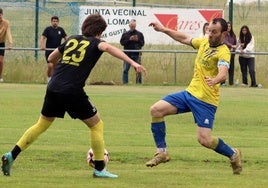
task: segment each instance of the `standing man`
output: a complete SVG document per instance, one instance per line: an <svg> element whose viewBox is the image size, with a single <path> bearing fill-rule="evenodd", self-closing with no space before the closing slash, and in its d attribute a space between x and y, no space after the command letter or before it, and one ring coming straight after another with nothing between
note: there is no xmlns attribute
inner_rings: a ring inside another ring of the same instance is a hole
<svg viewBox="0 0 268 188"><path fill-rule="evenodd" d="M9 21L3 18L3 9L0 8L0 48L5 48L5 43L7 39L8 41L8 49L11 49L13 44L11 32L10 25ZM4 81L2 75L4 59L4 55L5 51L4 49L0 49L0 82L2 82Z"/></svg>
<svg viewBox="0 0 268 188"><path fill-rule="evenodd" d="M42 50L46 50L45 52L45 56L47 63L48 67L47 72L48 82L49 82L54 70L53 64L48 62L48 56L52 53L53 49L57 48L61 43L62 39L66 40L67 38L67 36L63 28L61 27L59 27L59 20L58 16L54 16L52 17L51 18L51 26L46 27L42 34L41 39L41 48Z"/></svg>
<svg viewBox="0 0 268 188"><path fill-rule="evenodd" d="M151 129L157 150L153 158L146 163L146 166L151 167L170 161L170 157L167 151L166 136L166 125L164 119L165 116L190 112L193 114L195 122L197 125L197 138L199 143L203 146L229 158L233 170L233 174L239 174L242 170L241 153L239 149L233 148L225 143L222 139L211 135L216 112L219 101L219 91L220 83L225 80L228 74L228 71L230 59L230 52L227 46L223 44L225 36L227 33L227 24L225 20L221 18L215 18L209 25L209 33L208 38L192 38L186 34L179 31L175 31L165 27L156 22L150 23L150 24L155 30L166 34L175 40L184 44L191 46L198 51L195 61L194 74L189 86L183 91L177 92L166 96L151 106L150 111L152 118Z"/></svg>
<svg viewBox="0 0 268 188"><path fill-rule="evenodd" d="M103 135L104 123L99 114L97 109L84 91L85 82L96 64L103 53L103 52L107 52L111 55L129 63L138 72L144 72L146 71L144 67L135 62L119 49L101 40L101 35L106 28L107 24L102 16L98 14L90 14L84 21L81 28L82 35L75 35L68 38L64 43L54 50L48 58L49 62L57 65L49 83L48 84L42 110L38 121L25 132L10 152L5 153L2 157L2 171L4 176L10 176L12 164L21 152L25 150L43 133L51 126L56 117L63 118L66 112L73 118L81 120L89 129L91 144L93 151L95 160L95 164L93 173L93 177L100 178L117 178L118 176L109 172L105 169L104 156L104 148L105 148Z"/></svg>
<svg viewBox="0 0 268 188"><path fill-rule="evenodd" d="M136 30L136 20L132 19L129 24L129 31L128 31L124 33L123 34L120 40L120 44L124 47L124 50L140 50L144 45L144 37L142 33L140 31ZM128 63L124 62L123 67L123 74L122 78L123 80L123 84L128 84L128 74L130 67L130 66ZM125 52L131 59L140 64L141 64L141 52ZM142 82L142 77L140 73L136 73L136 82L137 84L141 84Z"/></svg>

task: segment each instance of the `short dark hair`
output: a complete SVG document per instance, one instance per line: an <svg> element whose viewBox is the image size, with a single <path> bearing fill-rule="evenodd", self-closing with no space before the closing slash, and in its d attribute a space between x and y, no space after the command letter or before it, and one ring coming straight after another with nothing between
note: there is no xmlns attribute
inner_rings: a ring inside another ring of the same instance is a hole
<svg viewBox="0 0 268 188"><path fill-rule="evenodd" d="M55 19L59 21L59 17L57 16L52 16L51 19L51 21Z"/></svg>
<svg viewBox="0 0 268 188"><path fill-rule="evenodd" d="M91 36L95 37L95 36L100 34L106 29L107 25L107 24L103 17L99 14L92 14L88 16L87 16L83 23L81 28L82 32L83 35L87 37Z"/></svg>
<svg viewBox="0 0 268 188"><path fill-rule="evenodd" d="M0 14L3 14L3 10L4 9L0 8Z"/></svg>
<svg viewBox="0 0 268 188"><path fill-rule="evenodd" d="M221 32L227 31L228 27L227 22L222 18L214 18L212 21L213 24L220 23L221 27L222 27Z"/></svg>

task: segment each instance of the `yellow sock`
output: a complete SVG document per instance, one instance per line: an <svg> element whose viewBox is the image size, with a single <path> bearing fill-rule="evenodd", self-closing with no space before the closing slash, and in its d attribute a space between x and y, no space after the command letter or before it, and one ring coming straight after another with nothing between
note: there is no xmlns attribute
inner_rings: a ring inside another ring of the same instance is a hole
<svg viewBox="0 0 268 188"><path fill-rule="evenodd" d="M104 147L103 130L104 124L102 120L100 120L97 124L90 128L91 132L90 131L91 139L91 146L94 152L94 156L95 160L101 161L99 160L104 160Z"/></svg>
<svg viewBox="0 0 268 188"><path fill-rule="evenodd" d="M152 123L163 122L164 120L165 119L161 117L157 118L159 117L152 117Z"/></svg>
<svg viewBox="0 0 268 188"><path fill-rule="evenodd" d="M217 137L213 137L213 141L211 147L211 149L215 150L217 147L219 143L219 138Z"/></svg>
<svg viewBox="0 0 268 188"><path fill-rule="evenodd" d="M28 129L19 140L16 145L18 145L22 151L29 147L38 137L41 134L48 129L48 127L53 123L51 122L46 120L41 117L40 117L37 123Z"/></svg>

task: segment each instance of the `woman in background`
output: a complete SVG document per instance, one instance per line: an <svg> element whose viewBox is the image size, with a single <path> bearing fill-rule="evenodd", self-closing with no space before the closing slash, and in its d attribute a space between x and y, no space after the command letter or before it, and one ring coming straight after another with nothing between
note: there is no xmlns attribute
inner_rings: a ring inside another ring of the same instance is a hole
<svg viewBox="0 0 268 188"><path fill-rule="evenodd" d="M209 33L209 27L208 29L209 23L207 22L205 22L202 29L202 33L200 34L199 38L208 37Z"/></svg>
<svg viewBox="0 0 268 188"><path fill-rule="evenodd" d="M255 75L255 58L254 54L249 54L253 52L254 52L254 38L251 33L248 26L244 25L243 25L240 30L240 33L237 45L237 52L239 52L239 62L241 70L242 76L242 86L248 86L248 82L247 75L248 69L249 71L250 76L251 80L251 84L250 87L257 87Z"/></svg>
<svg viewBox="0 0 268 188"><path fill-rule="evenodd" d="M234 64L235 54L231 52L234 52L235 52L236 48L237 40L236 36L233 30L233 28L231 22L227 22L228 27L227 32L228 32L226 36L225 37L224 43L226 44L229 49L231 53L230 64L229 71L228 69L229 77L229 85L233 85L234 81ZM220 84L223 85L225 85L225 82L224 82Z"/></svg>

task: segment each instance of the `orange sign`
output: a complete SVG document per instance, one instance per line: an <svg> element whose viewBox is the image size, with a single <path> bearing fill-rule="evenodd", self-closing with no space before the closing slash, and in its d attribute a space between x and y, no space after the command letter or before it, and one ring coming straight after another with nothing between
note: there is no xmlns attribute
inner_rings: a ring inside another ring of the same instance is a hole
<svg viewBox="0 0 268 188"><path fill-rule="evenodd" d="M212 19L217 18L222 18L223 16L222 12L223 13L221 10L199 10L200 14L205 18L207 22L210 22Z"/></svg>
<svg viewBox="0 0 268 188"><path fill-rule="evenodd" d="M156 16L163 26L167 27L174 30L177 30L178 20L178 14L153 14Z"/></svg>

